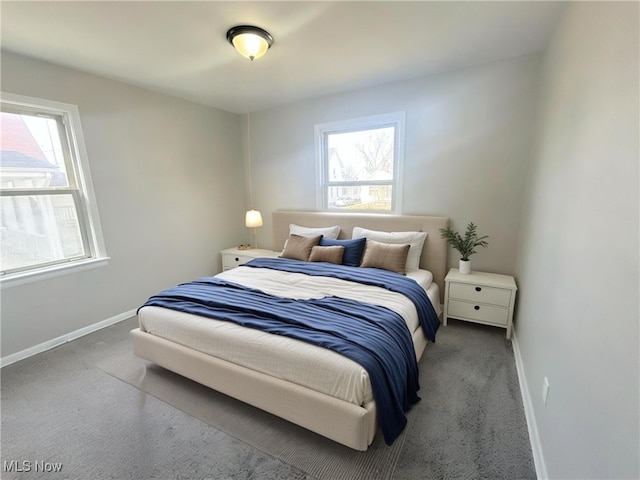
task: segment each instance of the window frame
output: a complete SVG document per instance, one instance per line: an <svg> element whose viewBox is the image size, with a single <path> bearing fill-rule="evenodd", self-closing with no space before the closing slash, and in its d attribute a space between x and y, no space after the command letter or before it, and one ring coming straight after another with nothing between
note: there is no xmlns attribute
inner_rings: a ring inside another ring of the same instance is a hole
<svg viewBox="0 0 640 480"><path fill-rule="evenodd" d="M316 207L317 211L387 214L402 214L403 182L404 145L405 133L405 112L401 111L325 123L315 125L316 183ZM368 181L346 182L329 182L328 169L329 164L327 135L378 129L387 127L394 127L394 144L393 177L392 181ZM352 210L342 208L328 207L328 188L332 186L352 186L365 185L391 185L392 192L390 210L361 209Z"/></svg>
<svg viewBox="0 0 640 480"><path fill-rule="evenodd" d="M106 252L84 139L79 111L76 105L3 92L0 95L0 110L12 113L35 114L55 119L58 123L65 163L68 186L63 187L5 190L1 192L1 196L27 196L72 195L78 218L78 224L85 252L81 255L47 263L42 263L0 274L0 288L4 288L42 280L95 267L106 265L109 259Z"/></svg>

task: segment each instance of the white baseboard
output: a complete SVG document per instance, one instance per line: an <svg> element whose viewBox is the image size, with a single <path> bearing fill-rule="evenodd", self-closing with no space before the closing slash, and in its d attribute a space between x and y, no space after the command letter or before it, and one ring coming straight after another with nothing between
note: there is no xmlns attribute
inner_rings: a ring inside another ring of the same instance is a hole
<svg viewBox="0 0 640 480"><path fill-rule="evenodd" d="M77 330L18 352L5 356L0 359L0 367L6 366L40 353L44 352L53 348L104 328L132 317L136 315L136 310L132 310L120 314L102 321Z"/></svg>
<svg viewBox="0 0 640 480"><path fill-rule="evenodd" d="M512 343L514 351L515 360L525 414L536 471L538 479L543 480L548 479L546 464L544 458L531 397L526 378L525 370L515 332L515 330L512 335Z"/></svg>

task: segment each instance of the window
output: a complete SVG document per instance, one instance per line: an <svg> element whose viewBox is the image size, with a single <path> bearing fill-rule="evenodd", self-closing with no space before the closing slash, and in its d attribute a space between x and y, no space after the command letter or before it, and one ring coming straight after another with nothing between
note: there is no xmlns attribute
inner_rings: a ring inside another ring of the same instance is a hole
<svg viewBox="0 0 640 480"><path fill-rule="evenodd" d="M2 93L0 113L0 243L1 247L0 272L3 286L17 279L33 279L40 275L50 276L72 268L106 261L81 130L78 110L76 106Z"/></svg>
<svg viewBox="0 0 640 480"><path fill-rule="evenodd" d="M317 178L317 209L321 210L399 213L401 209L402 180L402 165L404 137L404 112L399 112L325 124L316 126Z"/></svg>

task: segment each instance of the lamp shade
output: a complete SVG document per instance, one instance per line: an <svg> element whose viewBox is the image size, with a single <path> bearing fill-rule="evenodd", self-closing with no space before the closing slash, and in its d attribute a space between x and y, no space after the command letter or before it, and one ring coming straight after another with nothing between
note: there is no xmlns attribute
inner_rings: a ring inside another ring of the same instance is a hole
<svg viewBox="0 0 640 480"><path fill-rule="evenodd" d="M273 37L266 31L258 27L246 25L241 25L229 29L226 35L227 39L236 49L239 53L252 61L264 55L273 43Z"/></svg>
<svg viewBox="0 0 640 480"><path fill-rule="evenodd" d="M253 227L251 228L260 227L263 225L261 214L259 211L253 209L246 212L245 223L246 227Z"/></svg>

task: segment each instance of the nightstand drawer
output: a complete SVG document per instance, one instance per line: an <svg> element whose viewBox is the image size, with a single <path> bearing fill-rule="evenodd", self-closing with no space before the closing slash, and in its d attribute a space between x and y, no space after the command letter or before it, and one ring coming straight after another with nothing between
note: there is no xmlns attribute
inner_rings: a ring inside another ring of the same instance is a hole
<svg viewBox="0 0 640 480"><path fill-rule="evenodd" d="M254 258L249 256L248 256L223 254L222 258L223 258L223 270L231 269L244 264L248 262Z"/></svg>
<svg viewBox="0 0 640 480"><path fill-rule="evenodd" d="M501 306L508 307L510 304L512 292L508 289L504 289L479 285L456 283L451 283L450 288L449 297L468 301Z"/></svg>
<svg viewBox="0 0 640 480"><path fill-rule="evenodd" d="M280 256L281 252L277 252L270 250L253 248L249 249L233 248L229 248L221 251L223 272L245 264L250 261L257 258L276 258Z"/></svg>
<svg viewBox="0 0 640 480"><path fill-rule="evenodd" d="M460 317L464 319L469 319L504 326L508 325L509 319L509 309L480 304L470 303L461 301L449 300L448 307L448 315L455 318Z"/></svg>

